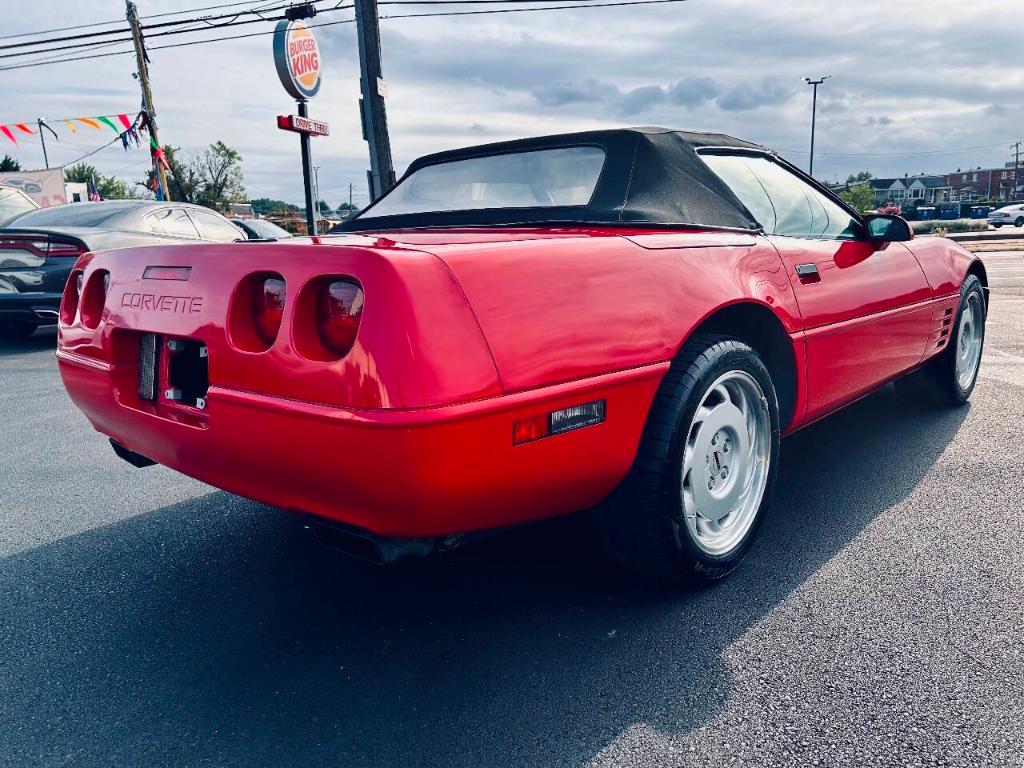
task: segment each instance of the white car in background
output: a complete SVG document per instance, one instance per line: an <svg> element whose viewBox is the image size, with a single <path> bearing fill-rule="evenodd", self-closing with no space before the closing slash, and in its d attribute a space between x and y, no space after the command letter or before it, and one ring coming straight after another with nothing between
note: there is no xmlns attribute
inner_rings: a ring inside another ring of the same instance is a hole
<svg viewBox="0 0 1024 768"><path fill-rule="evenodd" d="M20 189L16 187L0 184L0 226L16 216L26 212L38 209L39 205Z"/></svg>
<svg viewBox="0 0 1024 768"><path fill-rule="evenodd" d="M1011 226L1024 227L1024 204L1015 204L1000 208L989 213L987 222L997 229L1004 225Z"/></svg>

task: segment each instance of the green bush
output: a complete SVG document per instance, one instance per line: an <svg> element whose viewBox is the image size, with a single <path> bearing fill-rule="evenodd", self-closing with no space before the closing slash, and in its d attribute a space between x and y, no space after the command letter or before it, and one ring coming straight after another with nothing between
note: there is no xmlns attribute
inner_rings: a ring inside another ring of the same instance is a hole
<svg viewBox="0 0 1024 768"><path fill-rule="evenodd" d="M988 229L988 223L986 220L964 219L959 219L950 221L938 220L931 220L910 222L915 234L933 234L938 228L948 233L955 232L983 231Z"/></svg>

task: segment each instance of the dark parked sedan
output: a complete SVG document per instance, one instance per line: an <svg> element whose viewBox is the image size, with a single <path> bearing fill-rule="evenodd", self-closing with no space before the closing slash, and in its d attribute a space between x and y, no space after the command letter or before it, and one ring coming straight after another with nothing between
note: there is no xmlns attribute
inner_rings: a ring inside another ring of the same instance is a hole
<svg viewBox="0 0 1024 768"><path fill-rule="evenodd" d="M84 252L139 245L184 243L202 240L224 242L247 239L244 232L210 209L186 203L127 200L115 200L92 203L78 203L39 209L22 214L9 221L0 230L0 337L27 337L40 325L56 322L58 309L65 282L76 259Z"/></svg>
<svg viewBox="0 0 1024 768"><path fill-rule="evenodd" d="M291 233L270 221L263 219L233 219L232 222L243 230L250 240L278 240L292 237Z"/></svg>

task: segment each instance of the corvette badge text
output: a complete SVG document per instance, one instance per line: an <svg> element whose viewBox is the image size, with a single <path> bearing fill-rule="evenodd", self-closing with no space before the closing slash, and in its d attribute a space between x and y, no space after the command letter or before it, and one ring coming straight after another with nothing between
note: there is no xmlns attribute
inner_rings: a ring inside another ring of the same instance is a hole
<svg viewBox="0 0 1024 768"><path fill-rule="evenodd" d="M196 314L201 312L203 307L203 297L165 295L146 293L129 292L122 295L120 306L124 308L181 314Z"/></svg>

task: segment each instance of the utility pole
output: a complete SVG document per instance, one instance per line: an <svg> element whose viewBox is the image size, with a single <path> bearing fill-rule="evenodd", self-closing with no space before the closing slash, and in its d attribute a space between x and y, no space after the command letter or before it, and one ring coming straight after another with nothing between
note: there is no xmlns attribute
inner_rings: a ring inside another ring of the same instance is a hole
<svg viewBox="0 0 1024 768"><path fill-rule="evenodd" d="M351 210L353 207L353 185L350 181L349 186L349 194L348 198L350 215L351 215Z"/></svg>
<svg viewBox="0 0 1024 768"><path fill-rule="evenodd" d="M386 86L382 76L381 57L377 0L354 0L361 73L361 94L360 107L364 139L369 143L370 169L367 175L371 202L375 201L395 185L395 174L393 169L385 106Z"/></svg>
<svg viewBox="0 0 1024 768"><path fill-rule="evenodd" d="M1010 202L1016 202L1016 199L1021 182L1020 175L1020 155L1022 142L1018 140L1011 148L1015 150L1014 172L1012 189Z"/></svg>
<svg viewBox="0 0 1024 768"><path fill-rule="evenodd" d="M813 86L812 117L810 151L809 168L808 175L813 176L816 118L816 103L818 86L823 84L825 80L829 79L832 76L823 76L816 80L807 77L803 78L806 84Z"/></svg>
<svg viewBox="0 0 1024 768"><path fill-rule="evenodd" d="M48 157L45 140L45 131L49 131L53 135L55 139L58 138L56 133L46 122L45 118L37 118L37 126L41 141L44 158L44 168L49 169Z"/></svg>
<svg viewBox="0 0 1024 768"><path fill-rule="evenodd" d="M126 0L126 16L131 28L137 60L137 74L141 84L143 100L143 108L146 114L150 135L157 149L152 151L154 170L159 183L162 196L165 201L170 200L168 185L165 170L157 154L161 145L159 141L156 119L149 79L147 54L146 54L136 6L132 0Z"/></svg>

